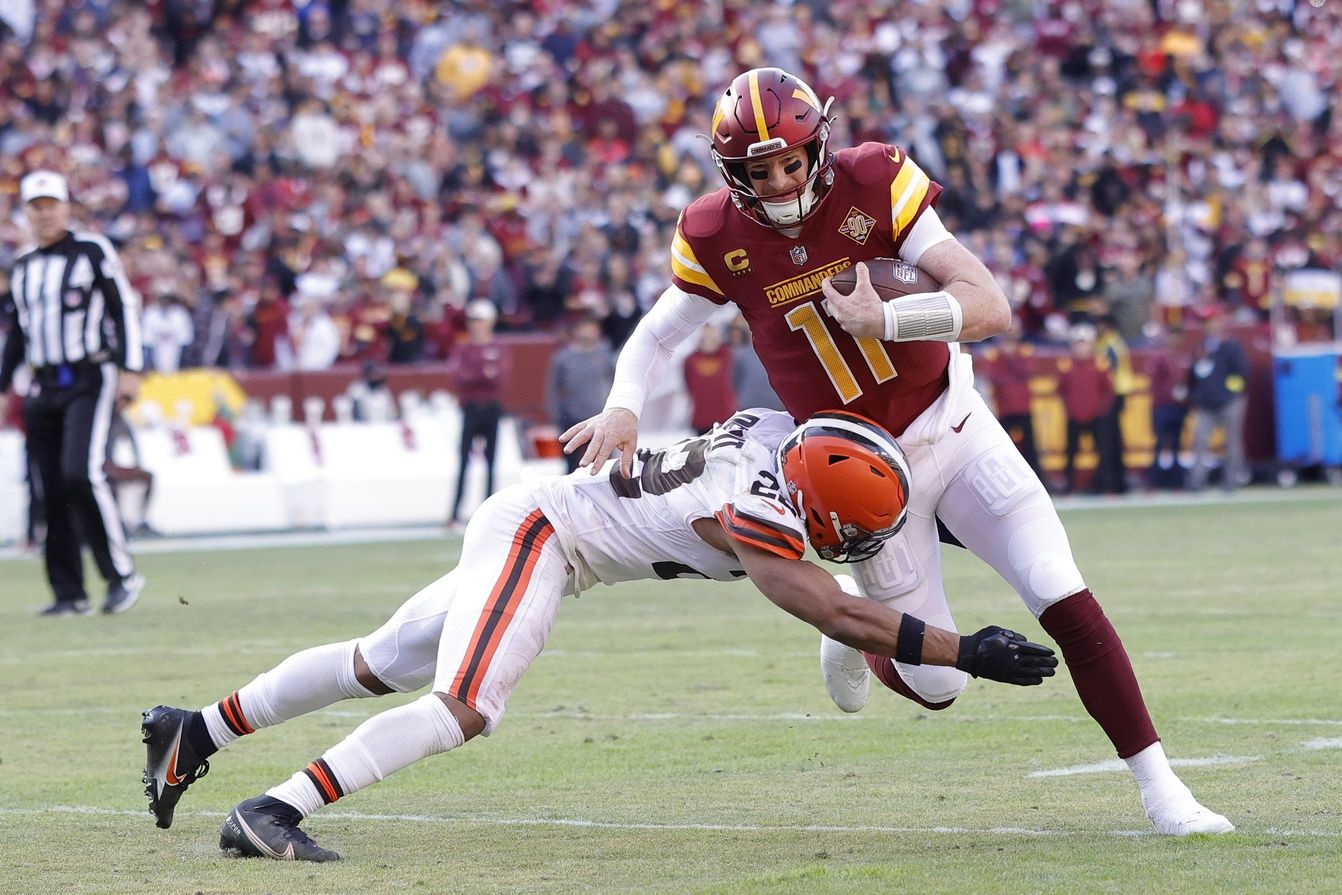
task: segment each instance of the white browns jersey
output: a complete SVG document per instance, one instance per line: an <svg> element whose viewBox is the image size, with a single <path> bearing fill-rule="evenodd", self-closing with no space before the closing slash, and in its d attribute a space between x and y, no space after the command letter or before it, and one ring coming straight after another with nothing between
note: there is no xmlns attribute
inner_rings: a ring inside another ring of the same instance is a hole
<svg viewBox="0 0 1342 895"><path fill-rule="evenodd" d="M695 519L716 518L732 538L790 559L800 559L806 546L802 522L780 490L775 458L776 447L795 427L789 415L761 408L739 412L703 436L684 440L660 451L639 450L629 479L619 473L618 455L593 476L585 468L567 476L543 479L533 486L538 505L554 527L575 574L575 593L598 581L608 584L631 580L689 578L736 580L746 577L737 558L707 544L691 528Z"/></svg>

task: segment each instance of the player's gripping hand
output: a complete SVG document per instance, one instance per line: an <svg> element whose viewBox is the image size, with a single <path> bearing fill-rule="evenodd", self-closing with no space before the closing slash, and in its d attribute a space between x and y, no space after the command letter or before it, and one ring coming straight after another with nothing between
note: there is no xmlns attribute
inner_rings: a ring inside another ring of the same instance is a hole
<svg viewBox="0 0 1342 895"><path fill-rule="evenodd" d="M615 408L603 412L571 427L559 436L565 453L571 454L587 443L588 447L578 465L590 467L591 474L595 475L609 456L617 449L621 454L620 470L626 478L632 476L632 466L637 445L638 419L633 413L624 409Z"/></svg>
<svg viewBox="0 0 1342 895"><path fill-rule="evenodd" d="M851 293L843 293L833 286L829 278L822 280L821 289L824 296L822 306L827 313L836 320L845 331L857 337L885 338L885 319L882 300L872 285L870 274L865 264L860 262L854 266L856 281Z"/></svg>
<svg viewBox="0 0 1342 895"><path fill-rule="evenodd" d="M996 626L988 626L972 635L961 637L956 667L974 676L1021 686L1038 685L1047 677L1054 676L1058 662L1052 649L1029 641L1021 634Z"/></svg>

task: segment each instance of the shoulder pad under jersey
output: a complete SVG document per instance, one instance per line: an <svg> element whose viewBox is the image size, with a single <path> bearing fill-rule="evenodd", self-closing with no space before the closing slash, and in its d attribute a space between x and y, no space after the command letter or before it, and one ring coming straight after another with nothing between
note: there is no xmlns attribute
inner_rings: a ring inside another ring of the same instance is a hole
<svg viewBox="0 0 1342 895"><path fill-rule="evenodd" d="M869 142L841 152L840 156L851 177L858 183L864 186L888 187L906 156L903 150L898 147L879 143Z"/></svg>
<svg viewBox="0 0 1342 895"><path fill-rule="evenodd" d="M800 560L805 551L806 543L801 520L780 495L770 495L753 492L738 494L733 501L723 506L716 516L726 533L734 539L787 559Z"/></svg>
<svg viewBox="0 0 1342 895"><path fill-rule="evenodd" d="M685 237L693 239L710 238L719 232L725 224L728 216L741 213L734 207L729 191L724 187L700 197L683 209L678 226Z"/></svg>

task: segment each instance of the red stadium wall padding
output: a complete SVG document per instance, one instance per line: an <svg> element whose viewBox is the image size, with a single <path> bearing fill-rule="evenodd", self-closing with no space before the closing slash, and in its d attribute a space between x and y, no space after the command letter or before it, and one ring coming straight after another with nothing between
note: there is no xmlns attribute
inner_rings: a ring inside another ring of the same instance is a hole
<svg viewBox="0 0 1342 895"><path fill-rule="evenodd" d="M557 347L553 336L541 334L499 336L499 341L508 349L511 359L511 372L504 399L507 412L529 423L545 423L544 394L550 359ZM343 393L363 374L359 365L345 365L318 372L235 371L234 376L249 396L267 402L276 395L287 394L293 401L295 418L301 420L303 399L319 395L326 403L326 420L334 420L330 404L331 398ZM436 389L452 390L448 364L418 364L411 366L385 366L388 386L397 395L406 390L417 390L426 396Z"/></svg>
<svg viewBox="0 0 1342 895"><path fill-rule="evenodd" d="M547 423L544 407L544 392L550 358L558 346L554 337L545 334L504 335L498 340L509 350L513 364L504 399L507 412L530 424ZM1245 347L1250 366L1248 417L1246 423L1246 452L1250 461L1272 461L1275 449L1271 351L1268 336L1261 327L1230 327L1230 333ZM352 365L319 372L238 371L235 376L248 395L266 401L279 393L291 396L296 417L301 418L303 398L316 394L326 401L327 420L333 419L329 399L344 392L361 374L361 368ZM1031 361L1037 377L1032 384L1037 440L1046 469L1062 469L1065 419L1055 388L1059 361L1067 356L1066 348L1047 346L1037 348ZM1130 352L1137 377L1137 390L1129 399L1124 418L1127 465L1133 469L1144 469L1151 461L1150 407L1146 374L1156 354L1151 350L1137 347ZM448 364L386 367L388 384L395 395L412 388L426 395L436 389L451 390ZM1201 338L1201 330L1190 328L1172 350L1187 363ZM1091 469L1095 457L1082 455L1081 468Z"/></svg>

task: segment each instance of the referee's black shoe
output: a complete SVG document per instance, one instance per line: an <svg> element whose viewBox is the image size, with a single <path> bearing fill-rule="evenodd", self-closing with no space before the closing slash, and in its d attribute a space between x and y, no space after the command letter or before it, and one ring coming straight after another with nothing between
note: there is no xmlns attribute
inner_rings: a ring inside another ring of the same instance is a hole
<svg viewBox="0 0 1342 895"><path fill-rule="evenodd" d="M123 612L131 608L138 600L146 582L144 576L137 572L117 583L109 586L106 599L102 608L104 614L115 614Z"/></svg>
<svg viewBox="0 0 1342 895"><path fill-rule="evenodd" d="M46 617L67 617L88 616L94 613L87 598L82 598L77 600L57 600L47 607L38 612L39 616Z"/></svg>

